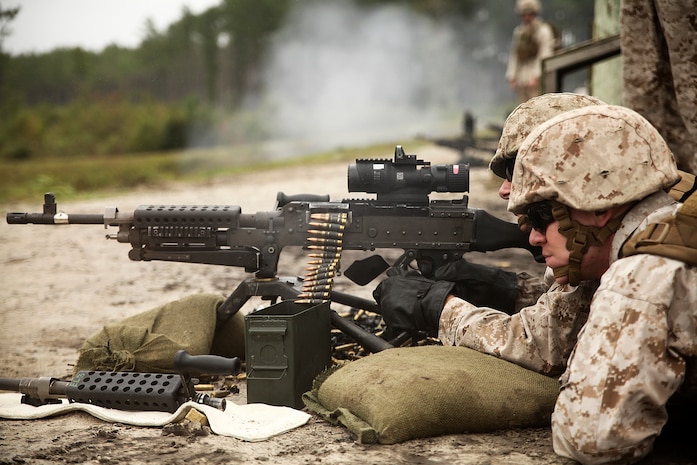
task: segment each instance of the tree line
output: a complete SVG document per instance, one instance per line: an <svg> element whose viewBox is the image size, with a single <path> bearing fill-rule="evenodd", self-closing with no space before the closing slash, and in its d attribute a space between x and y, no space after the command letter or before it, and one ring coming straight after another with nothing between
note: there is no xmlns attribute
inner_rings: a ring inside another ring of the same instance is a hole
<svg viewBox="0 0 697 465"><path fill-rule="evenodd" d="M146 24L146 35L135 50L112 45L98 52L75 48L62 48L45 53L10 56L2 51L0 38L0 108L4 116L0 125L0 159L19 159L37 156L64 156L68 154L109 154L181 148L190 145L189 135L193 126L213 128L223 126L229 132L225 137L213 130L198 139L204 144L227 143L236 137L232 125L249 135L264 138L263 123L249 116L250 103L266 91L260 75L275 35L295 8L323 4L322 0L221 0L219 4L199 14L183 9L181 18L163 31L157 31L152 22ZM489 2L485 0L353 0L354 5L367 9L388 5L400 5L436 21L451 22L455 19L470 21L485 13L490 27L502 33L493 38L483 33L480 45L463 43L463 47L491 46L506 52L511 31L518 21L513 12L514 2ZM593 8L571 0L547 0L545 4L546 15L581 41L589 37ZM0 24L6 26L21 11L21 7L3 9L0 4ZM489 57L497 68L502 68L500 53Z"/></svg>

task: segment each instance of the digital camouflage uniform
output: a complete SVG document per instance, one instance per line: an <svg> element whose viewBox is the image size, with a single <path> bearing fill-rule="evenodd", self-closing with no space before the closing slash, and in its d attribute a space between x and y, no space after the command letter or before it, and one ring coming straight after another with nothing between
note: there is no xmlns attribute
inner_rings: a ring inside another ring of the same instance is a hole
<svg viewBox="0 0 697 465"><path fill-rule="evenodd" d="M640 222L654 222L675 212L677 204L667 194L660 192L637 204L625 217L613 241L611 264L594 296L587 324L578 336L578 342L561 379L561 390L552 419L554 448L556 453L587 463L604 463L611 461L638 459L649 453L655 439L667 421L666 403L680 387L686 374L686 358L697 356L697 269L679 261L646 253L619 259L619 249Z"/></svg>
<svg viewBox="0 0 697 465"><path fill-rule="evenodd" d="M512 316L487 308L478 308L465 300L454 299L445 307L440 319L438 336L444 345L465 346L500 357L532 370L551 375L560 375L563 371L579 330L586 321L592 296L597 286L597 282L582 283L578 286L560 285L555 283L551 270L547 269L543 280L524 273L518 275L519 294L517 304L521 312ZM521 144L533 129L553 117L566 111L587 106L605 104L600 99L584 95L569 93L550 93L534 97L518 105L506 119L496 152L489 165L490 170L502 179L506 178L506 161L515 159Z"/></svg>
<svg viewBox="0 0 697 465"><path fill-rule="evenodd" d="M620 106L593 106L561 114L533 130L520 148L515 167L509 210L520 215L531 203L554 199L573 208L594 211L635 203L622 220L612 239L610 265L598 283L585 281L576 288L556 284L534 304L513 316L472 306L458 299L451 299L441 314L439 336L444 343L469 346L544 373L556 374L563 369L560 393L552 419L554 451L587 464L636 461L647 454L667 420L666 404L680 389L686 376L695 377L685 366L697 356L697 269L683 262L656 255L641 254L620 258L620 251L625 241L648 223L674 213L678 205L665 191L680 179L671 153L655 129L638 114ZM590 305L586 304L589 293L594 294Z"/></svg>
<svg viewBox="0 0 697 465"><path fill-rule="evenodd" d="M464 346L502 358L534 371L551 375L559 375L564 371L569 355L575 344L578 333L586 321L590 307L590 302L598 282L583 282L578 286L560 285L555 283L539 297L536 303L521 310L512 316L486 307L477 307L461 299L451 299L445 306L440 318L438 337L444 345Z"/></svg>
<svg viewBox="0 0 697 465"><path fill-rule="evenodd" d="M553 54L555 43L555 39L553 31L550 25L536 17L528 24L520 24L514 28L510 53L505 76L508 82L515 82L518 99L519 103L538 95L540 91L539 84L543 59ZM538 0L517 0L516 11L519 15L524 11L529 11L537 15L540 11L540 6ZM532 80L538 84L534 86L529 85Z"/></svg>
<svg viewBox="0 0 697 465"><path fill-rule="evenodd" d="M697 173L697 0L626 0L622 2L620 36L623 61L623 104L639 112L657 128L674 153L680 168L691 173Z"/></svg>
<svg viewBox="0 0 697 465"><path fill-rule="evenodd" d="M501 179L506 179L506 161L515 159L521 144L530 131L550 118L566 111L587 106L604 104L604 102L594 97L575 93L549 93L533 97L517 106L506 118L496 151L489 165L489 169ZM523 272L517 274L518 288L518 294L516 302L516 311L535 303L541 294L548 290L554 281L553 276L549 271L543 279ZM576 292L571 292L573 295L581 294L585 295L583 290ZM588 298L583 296L579 295L580 298Z"/></svg>

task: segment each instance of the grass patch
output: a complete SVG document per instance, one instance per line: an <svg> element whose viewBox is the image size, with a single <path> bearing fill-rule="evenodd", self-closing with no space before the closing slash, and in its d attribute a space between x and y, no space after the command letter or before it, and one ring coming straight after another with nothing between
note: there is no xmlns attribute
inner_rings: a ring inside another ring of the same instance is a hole
<svg viewBox="0 0 697 465"><path fill-rule="evenodd" d="M380 144L367 147L345 148L280 159L268 154L268 147L253 146L225 147L161 153L148 153L103 157L52 158L40 160L0 161L0 203L4 204L41 198L45 192L53 192L63 200L99 196L143 186L155 186L173 182L186 182L207 180L223 176L230 176L287 166L308 165L342 161L351 162L358 158L392 158L395 144ZM418 153L418 148L425 143L421 141L408 141L403 144L409 153Z"/></svg>

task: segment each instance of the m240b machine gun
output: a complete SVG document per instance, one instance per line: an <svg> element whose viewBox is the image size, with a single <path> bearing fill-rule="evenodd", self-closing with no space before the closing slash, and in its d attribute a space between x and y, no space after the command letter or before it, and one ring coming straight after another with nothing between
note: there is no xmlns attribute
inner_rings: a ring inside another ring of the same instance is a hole
<svg viewBox="0 0 697 465"><path fill-rule="evenodd" d="M321 261L337 260L342 250L373 251L379 249L400 249L404 251L395 265L405 265L415 262L424 276L429 277L438 266L461 259L465 253L472 251L486 252L507 248L523 248L538 254L516 224L499 219L480 209L469 209L467 195L452 199L430 200L430 193L466 193L469 189L469 165L449 164L434 165L405 153L401 146L396 146L394 159L359 159L348 167L348 191L375 194L375 198L331 201L328 195L303 194L291 196L278 192L274 210L245 214L239 205L141 205L132 212L121 212L116 208L107 208L103 214L69 214L58 211L54 195L47 193L42 213L7 213L7 222L11 224L101 224L119 229L106 237L130 245L129 259L139 261L158 260L241 267L255 276L240 284L218 310L219 321L225 321L241 308L252 295L270 298L294 299L302 294L303 278L284 279L277 276L280 253L285 247L298 246L308 250ZM343 274L358 284L365 285L390 266L380 255L354 263ZM391 346L381 338L373 338L332 311L332 323L373 353ZM323 294L328 300L377 312L375 302L329 290L325 285Z"/></svg>

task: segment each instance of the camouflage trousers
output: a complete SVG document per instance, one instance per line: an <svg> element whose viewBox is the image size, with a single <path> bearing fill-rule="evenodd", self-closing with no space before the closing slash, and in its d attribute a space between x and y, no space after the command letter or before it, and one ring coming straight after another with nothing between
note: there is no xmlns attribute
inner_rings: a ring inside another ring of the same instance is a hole
<svg viewBox="0 0 697 465"><path fill-rule="evenodd" d="M624 75L623 104L643 115L658 129L675 155L679 168L697 174L697 0L623 0L621 14L621 43Z"/></svg>

